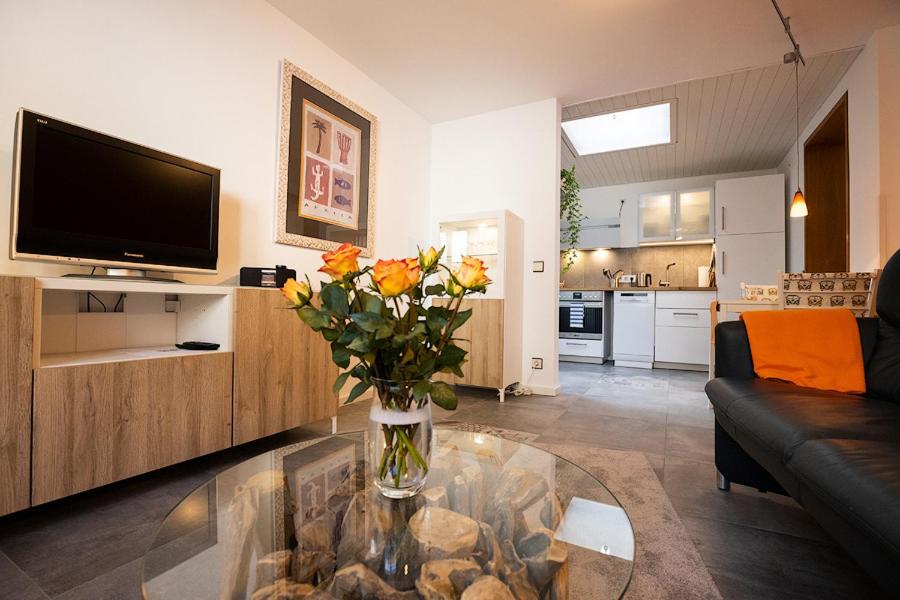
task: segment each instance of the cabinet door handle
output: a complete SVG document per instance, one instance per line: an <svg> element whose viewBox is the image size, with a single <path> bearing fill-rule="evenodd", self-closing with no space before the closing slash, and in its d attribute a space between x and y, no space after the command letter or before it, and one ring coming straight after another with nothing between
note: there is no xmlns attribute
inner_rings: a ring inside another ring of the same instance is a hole
<svg viewBox="0 0 900 600"><path fill-rule="evenodd" d="M721 223L721 231L725 231L726 228L725 223L725 206L722 206L720 210L721 210L721 217L720 221Z"/></svg>
<svg viewBox="0 0 900 600"><path fill-rule="evenodd" d="M673 312L673 316L684 316L697 317L700 315L696 312Z"/></svg>
<svg viewBox="0 0 900 600"><path fill-rule="evenodd" d="M721 254L721 274L724 276L726 273L726 252L723 250Z"/></svg>
<svg viewBox="0 0 900 600"><path fill-rule="evenodd" d="M582 346L587 347L588 344L586 343L578 343L566 342L566 346Z"/></svg>

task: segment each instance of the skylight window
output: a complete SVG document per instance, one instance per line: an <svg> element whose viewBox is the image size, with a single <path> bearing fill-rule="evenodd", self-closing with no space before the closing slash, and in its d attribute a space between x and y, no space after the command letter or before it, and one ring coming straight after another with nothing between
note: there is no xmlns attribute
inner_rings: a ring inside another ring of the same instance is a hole
<svg viewBox="0 0 900 600"><path fill-rule="evenodd" d="M671 143L671 102L664 103L630 109L562 122L563 129L579 155L587 155Z"/></svg>

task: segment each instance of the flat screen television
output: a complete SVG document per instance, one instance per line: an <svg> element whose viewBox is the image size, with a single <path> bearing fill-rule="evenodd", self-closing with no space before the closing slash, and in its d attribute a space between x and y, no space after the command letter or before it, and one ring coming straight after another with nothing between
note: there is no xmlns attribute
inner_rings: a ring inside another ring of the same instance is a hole
<svg viewBox="0 0 900 600"><path fill-rule="evenodd" d="M207 273L216 273L218 250L218 226L220 170L208 166L29 111L20 108L17 120L13 183L11 259L46 260L111 268Z"/></svg>

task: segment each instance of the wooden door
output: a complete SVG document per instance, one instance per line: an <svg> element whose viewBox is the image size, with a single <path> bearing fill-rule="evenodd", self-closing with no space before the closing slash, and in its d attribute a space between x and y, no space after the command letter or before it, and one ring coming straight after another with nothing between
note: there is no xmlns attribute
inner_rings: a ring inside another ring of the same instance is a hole
<svg viewBox="0 0 900 600"><path fill-rule="evenodd" d="M846 93L806 142L804 149L804 191L809 214L804 221L805 272L845 272L849 270L849 162L847 98Z"/></svg>
<svg viewBox="0 0 900 600"><path fill-rule="evenodd" d="M714 200L716 209L714 219L717 236L737 234L779 232L785 230L785 182L782 174L749 177L720 180L716 182Z"/></svg>
<svg viewBox="0 0 900 600"><path fill-rule="evenodd" d="M339 371L331 359L330 346L321 336L302 323L295 312L287 308L287 303L279 290L238 288L235 297L235 395L234 444L240 444L332 416L337 415L338 398L330 391Z"/></svg>
<svg viewBox="0 0 900 600"><path fill-rule="evenodd" d="M32 360L35 296L34 278L22 277L0 277L0 516L29 507L32 374Z"/></svg>
<svg viewBox="0 0 900 600"><path fill-rule="evenodd" d="M472 317L454 333L454 337L460 340L457 344L469 353L466 362L462 367L463 377L441 374L434 379L460 384L499 389L503 388L503 311L504 301L500 299L468 299L463 301L462 310L473 309ZM447 299L436 300L437 304L447 305Z"/></svg>
<svg viewBox="0 0 900 600"><path fill-rule="evenodd" d="M232 379L232 352L219 352L203 355L60 367L48 367L35 370L34 397L32 501L36 505L226 448L231 445Z"/></svg>

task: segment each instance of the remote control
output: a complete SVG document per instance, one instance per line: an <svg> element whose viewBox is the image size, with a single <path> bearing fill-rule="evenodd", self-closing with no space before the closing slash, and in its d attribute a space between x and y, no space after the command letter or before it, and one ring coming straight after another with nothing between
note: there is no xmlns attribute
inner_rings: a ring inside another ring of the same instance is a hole
<svg viewBox="0 0 900 600"><path fill-rule="evenodd" d="M219 349L220 344L207 342L193 341L188 341L182 343L176 344L177 348L185 350L210 351Z"/></svg>

